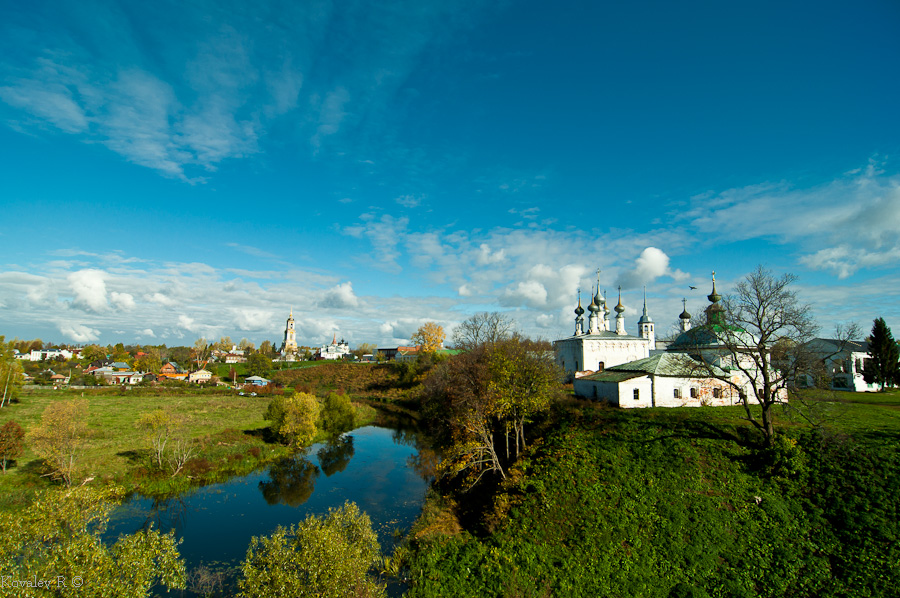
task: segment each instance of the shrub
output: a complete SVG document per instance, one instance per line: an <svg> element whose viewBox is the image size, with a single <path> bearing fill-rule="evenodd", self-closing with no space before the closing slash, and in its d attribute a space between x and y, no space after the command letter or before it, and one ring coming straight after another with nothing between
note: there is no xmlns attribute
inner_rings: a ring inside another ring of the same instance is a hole
<svg viewBox="0 0 900 598"><path fill-rule="evenodd" d="M253 538L242 566L243 577L240 581L241 596L265 598L279 596L305 597L309 596L348 597L369 597L384 596L384 588L367 576L367 571L378 561L380 549L368 515L361 512L355 504L347 502L340 509L331 509L324 519L310 515L301 523L288 529L279 527L272 536Z"/></svg>
<svg viewBox="0 0 900 598"><path fill-rule="evenodd" d="M309 444L316 434L316 422L318 418L320 408L315 396L305 393L297 393L292 396L278 395L273 398L269 405L264 419L271 422L270 429L280 440L294 447L300 447Z"/></svg>

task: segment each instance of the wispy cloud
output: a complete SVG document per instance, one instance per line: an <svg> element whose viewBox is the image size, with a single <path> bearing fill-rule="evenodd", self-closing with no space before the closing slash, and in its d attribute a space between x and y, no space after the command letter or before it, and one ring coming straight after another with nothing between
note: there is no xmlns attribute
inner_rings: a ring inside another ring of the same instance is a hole
<svg viewBox="0 0 900 598"><path fill-rule="evenodd" d="M811 268L829 271L841 278L846 278L862 268L875 268L895 263L900 252L900 177L885 174L881 164L873 159L865 168L852 171L846 175L810 188L796 188L788 183L766 183L700 196L694 199L695 204L685 215L685 219L707 239L718 242L764 238L771 238L783 243L797 243L802 249L799 263Z"/></svg>

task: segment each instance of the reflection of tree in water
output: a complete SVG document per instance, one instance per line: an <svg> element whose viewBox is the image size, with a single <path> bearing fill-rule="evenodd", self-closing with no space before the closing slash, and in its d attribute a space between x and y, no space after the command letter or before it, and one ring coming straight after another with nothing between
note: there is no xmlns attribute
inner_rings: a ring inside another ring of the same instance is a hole
<svg viewBox="0 0 900 598"><path fill-rule="evenodd" d="M414 470L418 475L427 481L431 480L435 476L436 468L441 460L440 454L433 448L429 439L412 421L408 423L401 420L393 422L395 426L392 432L392 440L397 444L414 448L416 452L408 457L406 462L407 466Z"/></svg>
<svg viewBox="0 0 900 598"><path fill-rule="evenodd" d="M332 439L323 447L318 450L317 454L321 470L328 476L341 472L345 469L350 460L354 454L353 437L349 435L344 436Z"/></svg>
<svg viewBox="0 0 900 598"><path fill-rule="evenodd" d="M181 536L186 525L187 513L187 504L181 495L153 499L153 503L141 527L142 530L147 530L152 527L164 533L174 530L177 537Z"/></svg>
<svg viewBox="0 0 900 598"><path fill-rule="evenodd" d="M319 469L312 463L304 457L298 456L294 458L282 460L271 467L269 471L270 481L259 482L259 487L267 503L271 505L282 503L294 507L300 506L309 499L314 489L315 480L319 474Z"/></svg>

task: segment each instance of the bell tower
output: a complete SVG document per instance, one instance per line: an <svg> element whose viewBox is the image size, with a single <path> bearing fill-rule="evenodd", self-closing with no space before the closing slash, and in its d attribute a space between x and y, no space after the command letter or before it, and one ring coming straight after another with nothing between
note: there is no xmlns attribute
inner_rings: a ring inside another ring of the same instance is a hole
<svg viewBox="0 0 900 598"><path fill-rule="evenodd" d="M289 316L287 320L286 325L282 350L282 355L291 355L296 354L298 349L296 339L295 323L292 312L292 307Z"/></svg>

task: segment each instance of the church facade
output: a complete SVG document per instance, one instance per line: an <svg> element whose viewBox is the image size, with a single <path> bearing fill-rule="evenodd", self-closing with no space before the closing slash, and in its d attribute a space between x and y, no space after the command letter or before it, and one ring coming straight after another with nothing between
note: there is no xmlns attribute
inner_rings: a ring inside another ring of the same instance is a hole
<svg viewBox="0 0 900 598"><path fill-rule="evenodd" d="M746 372L753 371L745 364L740 368L734 367L733 356L721 346L711 328L719 322L722 309L713 274L712 292L708 297L710 305L706 310L707 324L692 330L690 315L685 308L679 316L681 332L676 340L663 351L655 351L655 326L648 312L645 294L643 312L636 335L628 335L625 329L620 290L614 332L609 330L605 297L597 293L588 308L589 314L588 330L584 330L584 312L580 299L575 311L575 335L555 342L558 363L564 368L577 396L604 401L623 408L700 406L718 406L739 404L742 395L753 396L753 386ZM752 339L746 332L740 331L751 345Z"/></svg>
<svg viewBox="0 0 900 598"><path fill-rule="evenodd" d="M572 336L558 340L554 344L557 362L566 373L567 379L572 380L584 374L597 372L615 366L649 357L651 350L655 349L655 324L649 316L645 296L643 314L638 323L637 335L627 334L620 289L618 303L615 307L615 328L611 331L609 316L611 311L608 307L606 298L597 289L587 310L589 315L586 330L584 319L585 311L579 298L578 305L575 310L575 330Z"/></svg>

